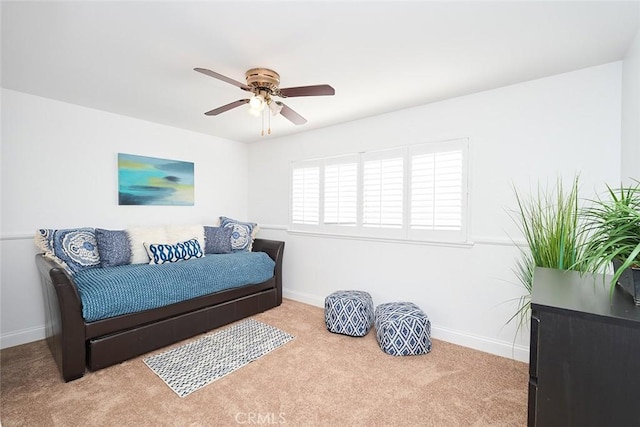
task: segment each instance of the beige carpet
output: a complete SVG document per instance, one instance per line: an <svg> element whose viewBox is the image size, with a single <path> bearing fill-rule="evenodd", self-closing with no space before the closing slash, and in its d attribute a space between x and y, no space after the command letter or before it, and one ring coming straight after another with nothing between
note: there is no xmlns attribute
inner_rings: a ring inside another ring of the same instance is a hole
<svg viewBox="0 0 640 427"><path fill-rule="evenodd" d="M420 356L396 357L387 355L378 348L373 329L364 339L332 334L326 330L322 309L286 299L281 306L254 317L294 335L295 339L254 362L184 398L179 397L138 358L92 373L70 383L63 383L44 340L1 351L1 421L3 427L20 426L225 426L250 425L337 426L522 426L526 425L528 376L525 364L436 340L431 353Z"/></svg>

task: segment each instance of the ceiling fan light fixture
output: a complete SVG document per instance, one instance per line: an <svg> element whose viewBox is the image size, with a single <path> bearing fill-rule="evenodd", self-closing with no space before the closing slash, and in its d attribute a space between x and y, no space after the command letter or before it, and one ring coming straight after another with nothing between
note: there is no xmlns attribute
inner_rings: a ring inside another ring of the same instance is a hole
<svg viewBox="0 0 640 427"><path fill-rule="evenodd" d="M233 85L253 94L249 99L245 98L206 112L205 115L214 116L242 105L249 104L248 112L253 116L262 117L263 131L265 119L269 121L268 133L270 134L270 115L266 114L265 106L269 107L272 115L280 115L295 125L302 125L306 123L306 119L282 102L273 100L274 97L286 98L291 97L324 96L336 95L334 88L327 84L279 88L280 78L278 73L270 69L264 68L252 68L245 73L246 84L240 82L210 70L202 68L194 68L194 70L201 73Z"/></svg>
<svg viewBox="0 0 640 427"><path fill-rule="evenodd" d="M270 109L273 116L275 116L279 114L283 108L283 106L282 104L275 101L268 103L269 109Z"/></svg>
<svg viewBox="0 0 640 427"><path fill-rule="evenodd" d="M265 101L263 95L259 94L260 95L254 95L254 96L250 98L249 103L250 109L255 110L259 112L261 112L264 108Z"/></svg>
<svg viewBox="0 0 640 427"><path fill-rule="evenodd" d="M258 109L250 108L249 107L248 112L249 114L255 117L259 117L262 115L262 111Z"/></svg>

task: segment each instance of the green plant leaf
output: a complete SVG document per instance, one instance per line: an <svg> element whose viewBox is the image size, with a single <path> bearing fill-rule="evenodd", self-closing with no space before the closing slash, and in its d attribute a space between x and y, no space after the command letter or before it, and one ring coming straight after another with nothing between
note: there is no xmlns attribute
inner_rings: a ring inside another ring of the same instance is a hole
<svg viewBox="0 0 640 427"><path fill-rule="evenodd" d="M590 201L592 205L581 212L586 221L582 232L585 243L583 249L585 256L583 261L586 265L587 270L594 273L601 273L611 266L613 259L621 260L622 266L614 272L610 285L610 295L612 296L616 284L625 270L632 266L640 266L640 181L636 185L624 186L615 189L607 186L606 198L599 198Z"/></svg>
<svg viewBox="0 0 640 427"><path fill-rule="evenodd" d="M525 196L513 187L518 209L512 213L512 218L517 224L527 243L527 248L520 248L520 257L516 260L513 270L519 282L527 292L520 299L518 309L508 322L518 319L518 330L528 318L530 310L530 301L535 267L543 267L567 270L584 270L583 253L585 246L583 240L584 236L580 233L581 221L578 193L579 187L579 176L576 175L568 192L564 190L562 180L558 177L554 188L543 188L539 185L537 191L534 195Z"/></svg>

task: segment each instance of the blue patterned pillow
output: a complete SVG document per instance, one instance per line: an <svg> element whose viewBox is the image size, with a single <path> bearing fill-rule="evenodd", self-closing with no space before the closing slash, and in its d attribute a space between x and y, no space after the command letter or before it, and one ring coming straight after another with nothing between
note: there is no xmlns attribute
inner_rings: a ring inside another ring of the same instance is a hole
<svg viewBox="0 0 640 427"><path fill-rule="evenodd" d="M96 228L95 233L100 259L100 263L101 267L107 267L130 264L131 258L131 251L128 233L124 230L109 230Z"/></svg>
<svg viewBox="0 0 640 427"><path fill-rule="evenodd" d="M232 228L231 244L233 252L251 251L254 238L258 230L258 227L256 223L238 221L227 217L221 216L220 219L220 226L226 228Z"/></svg>
<svg viewBox="0 0 640 427"><path fill-rule="evenodd" d="M150 259L149 264L162 264L166 263L192 259L193 258L200 258L204 256L200 244L196 238L187 241L174 244L151 244L144 242L144 246Z"/></svg>
<svg viewBox="0 0 640 427"><path fill-rule="evenodd" d="M75 229L63 229L59 230L45 229L39 230L39 234L36 239L36 243L44 251L46 256L55 260L72 273L80 271L86 268L94 267L100 264L100 259L95 234L94 228L77 228Z"/></svg>
<svg viewBox="0 0 640 427"><path fill-rule="evenodd" d="M204 226L205 242L205 254L223 254L232 253L231 240L233 229L231 228Z"/></svg>
<svg viewBox="0 0 640 427"><path fill-rule="evenodd" d="M56 262L66 269L69 273L73 273L64 261L55 256L53 249L53 236L56 230L52 229L39 229L35 237L35 243L37 247L41 250L45 258L52 260Z"/></svg>
<svg viewBox="0 0 640 427"><path fill-rule="evenodd" d="M47 255L53 256L53 235L55 230L51 229L39 229L35 237L35 242L36 246L40 249Z"/></svg>

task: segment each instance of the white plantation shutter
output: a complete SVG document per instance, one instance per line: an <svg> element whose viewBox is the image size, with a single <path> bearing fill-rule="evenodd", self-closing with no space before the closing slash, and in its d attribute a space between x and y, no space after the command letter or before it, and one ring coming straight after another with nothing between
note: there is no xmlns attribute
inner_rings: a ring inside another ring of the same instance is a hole
<svg viewBox="0 0 640 427"><path fill-rule="evenodd" d="M431 145L427 144L413 148L410 152L411 163L409 232L411 237L430 238L451 241L461 241L465 239L464 231L464 217L466 206L466 165L465 160L466 146L464 140L455 140Z"/></svg>
<svg viewBox="0 0 640 427"><path fill-rule="evenodd" d="M404 159L395 151L387 154L390 158L380 158L386 155L379 152L372 156L364 154L363 171L363 210L362 223L363 227L388 228L401 229L403 224L403 211ZM378 158L366 159L370 157L378 157Z"/></svg>
<svg viewBox="0 0 640 427"><path fill-rule="evenodd" d="M426 154L412 157L411 206L411 219L410 223L412 228L436 230L461 230L462 223L462 152L458 150L447 152Z"/></svg>
<svg viewBox="0 0 640 427"><path fill-rule="evenodd" d="M387 238L404 240L463 243L467 241L467 195L468 141L464 138L370 152L299 162L292 165L291 186L291 229L329 234Z"/></svg>
<svg viewBox="0 0 640 427"><path fill-rule="evenodd" d="M323 224L328 225L356 226L357 216L357 193L358 165L354 157L349 163L326 164L324 170L324 213Z"/></svg>
<svg viewBox="0 0 640 427"><path fill-rule="evenodd" d="M294 167L292 171L291 191L291 224L314 225L319 224L320 202L320 166L313 166L311 167Z"/></svg>

